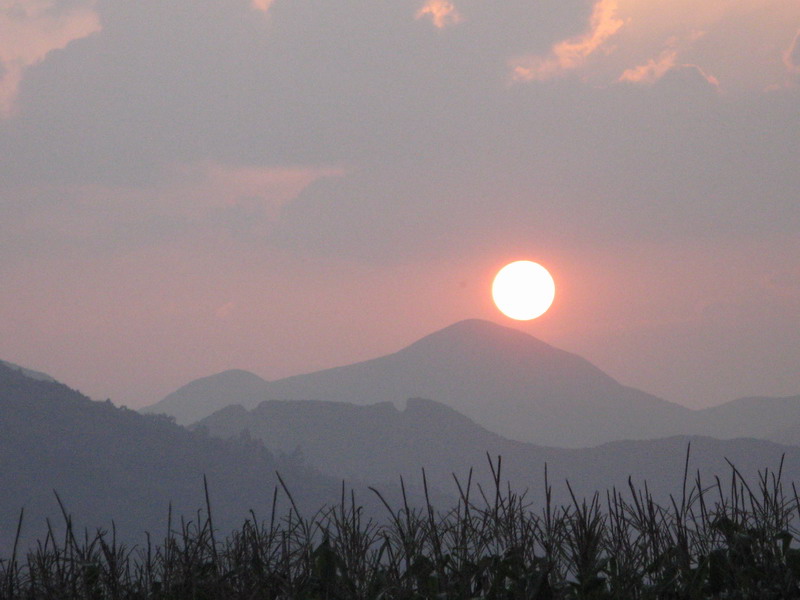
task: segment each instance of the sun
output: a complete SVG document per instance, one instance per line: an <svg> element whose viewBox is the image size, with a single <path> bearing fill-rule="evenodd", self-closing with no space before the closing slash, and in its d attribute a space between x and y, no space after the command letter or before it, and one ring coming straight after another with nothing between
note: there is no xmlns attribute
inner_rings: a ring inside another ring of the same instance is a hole
<svg viewBox="0 0 800 600"><path fill-rule="evenodd" d="M496 274L492 287L492 295L497 308L505 315L516 320L529 320L539 317L549 309L553 302L555 295L555 283L549 272L541 265L532 261L520 260L506 265Z"/></svg>

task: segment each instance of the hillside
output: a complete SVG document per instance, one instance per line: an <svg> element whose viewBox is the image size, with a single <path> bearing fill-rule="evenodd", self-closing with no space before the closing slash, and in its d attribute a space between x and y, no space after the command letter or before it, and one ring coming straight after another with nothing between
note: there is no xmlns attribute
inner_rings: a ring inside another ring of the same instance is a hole
<svg viewBox="0 0 800 600"><path fill-rule="evenodd" d="M0 361L0 365L4 366L19 372L29 378L36 380L54 382L57 380L45 373L26 368L16 364L1 360Z"/></svg>
<svg viewBox="0 0 800 600"><path fill-rule="evenodd" d="M800 395L790 397L754 397L742 398L713 407L697 411L693 424L694 431L719 438L752 437L771 440L794 445L800 443L800 435L788 433L792 428L800 432Z"/></svg>
<svg viewBox="0 0 800 600"><path fill-rule="evenodd" d="M326 401L267 401L249 411L238 405L227 407L200 421L193 428L206 428L210 434L224 438L235 437L244 431L261 440L275 453L290 453L299 449L306 460L324 472L337 477L349 478L358 477L377 482L396 481L399 475L416 479L422 467L429 469L436 481L449 480L451 472L462 472L486 462L485 453L504 454L523 444L507 440L479 426L464 416L440 403L417 398L408 400L404 410L399 410L389 402L366 406Z"/></svg>
<svg viewBox="0 0 800 600"><path fill-rule="evenodd" d="M454 473L465 479L471 467L475 467L475 480L487 485L491 478L486 455L503 456L503 474L516 488L530 488L532 502L543 500L543 473L547 464L557 499L568 503L569 498L564 481L569 479L576 493L587 495L613 487L626 490L629 475L638 484L647 480L649 489L663 501L680 490L687 447L691 442L690 475L699 471L707 483L712 483L716 474L724 481L730 473L728 458L747 476L755 480L758 469L777 468L785 454L784 472L786 479L800 481L800 449L754 439L720 440L696 436L675 436L656 440L615 442L588 449L564 449L544 447L503 439L442 404L428 400L411 399L403 411L388 403L369 406L317 401L268 401L249 411L239 406L227 407L197 424L220 437L238 436L245 430L275 451L300 450L309 463L325 473L338 477L360 474L371 481L392 481L402 474L409 481L419 486L421 469L425 468L429 480L447 486Z"/></svg>
<svg viewBox="0 0 800 600"><path fill-rule="evenodd" d="M419 397L430 398L448 406L504 437L544 445L567 447L585 447L620 439L644 439L680 433L693 411L622 385L580 357L557 349L525 333L481 320L469 320L460 322L428 336L393 354L356 364L266 383L245 372L227 372L188 384L144 411L174 415L180 423L190 423L232 403L252 409L264 400L309 399L348 402L362 405L390 402L400 405L408 398Z"/></svg>
<svg viewBox="0 0 800 600"><path fill-rule="evenodd" d="M110 402L96 402L59 383L33 379L16 370L0 364L0 549L9 547L21 507L25 507L24 539L40 538L45 530L45 516L56 524L62 522L53 489L58 492L81 532L83 526L110 528L113 519L121 538L140 540L144 530L163 536L170 501L175 517L194 518L196 510L204 506L203 475L208 477L215 519L221 530L240 525L251 508L264 518L268 516L278 469L294 492L297 502L309 512L339 497L339 483L286 458L278 459L255 441L224 441L189 431L162 417L146 416L113 406Z"/></svg>

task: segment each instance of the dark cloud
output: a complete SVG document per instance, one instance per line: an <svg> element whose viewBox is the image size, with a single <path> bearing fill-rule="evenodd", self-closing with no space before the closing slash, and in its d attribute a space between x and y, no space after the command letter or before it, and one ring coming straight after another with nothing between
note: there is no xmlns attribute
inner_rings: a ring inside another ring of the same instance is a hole
<svg viewBox="0 0 800 600"><path fill-rule="evenodd" d="M413 19L414 3L373 4L358 2L319 3L307 1L274 3L267 19L244 2L223 3L206 1L171 3L106 1L97 5L104 31L87 39L76 41L26 73L18 104L22 112L14 123L2 125L5 150L25 159L0 163L5 175L27 181L36 177L54 180L151 180L163 161L214 158L263 164L277 164L357 160L380 152L411 151L415 140L409 140L409 131L427 131L453 112L467 114L503 95L505 82L505 63L509 52L547 46L574 20L574 2L556 10L520 1L499 12L476 2L464 4L465 23L445 32Z"/></svg>
<svg viewBox="0 0 800 600"><path fill-rule="evenodd" d="M452 123L444 136L461 141L454 145L420 144L419 160L399 161L388 168L369 167L335 180L322 180L286 208L280 222L281 240L322 253L339 252L374 260L384 256L436 252L458 240L461 248L481 249L489 236L504 240L536 236L561 245L590 240L600 244L616 239L667 239L676 237L733 235L789 231L800 226L800 210L791 198L800 178L790 165L800 139L800 124L791 107L795 95L765 97L753 102L732 102L722 98L691 68L648 88L617 87L605 90L586 90L570 84L558 85L558 93L548 97L553 90L529 89L472 128L468 122Z"/></svg>
<svg viewBox="0 0 800 600"><path fill-rule="evenodd" d="M275 1L266 17L244 2L125 2L110 0L97 4L103 31L76 41L26 72L18 101L19 115L0 124L0 169L6 182L92 184L146 188L148 197L157 196L173 165L209 160L227 164L342 166L346 175L319 181L283 210L270 238L288 248L369 258L442 252L454 241L459 248L480 247L486 240L561 231L561 241L646 238L792 228L800 225L794 192L800 185L794 164L800 138L795 90L743 97L722 95L699 66L673 67L653 85L585 83L579 78L511 85L507 60L521 52L546 54L554 43L585 31L592 6L571 1L556 8L520 0L495 7L476 0L455 3L463 20L439 31L426 19L414 20L414 3ZM222 223L239 217L219 212Z"/></svg>

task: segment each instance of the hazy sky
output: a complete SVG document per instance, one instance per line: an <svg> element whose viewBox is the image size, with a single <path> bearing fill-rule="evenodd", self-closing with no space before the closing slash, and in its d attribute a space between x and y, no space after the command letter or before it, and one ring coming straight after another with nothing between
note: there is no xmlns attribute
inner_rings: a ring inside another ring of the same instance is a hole
<svg viewBox="0 0 800 600"><path fill-rule="evenodd" d="M271 379L386 354L459 319L478 317L517 327L554 345L582 355L622 382L694 407L745 396L800 394L800 5L797 0L451 0L169 0L0 0L0 358L45 371L90 395L135 407L151 403L193 378L239 367ZM497 268L521 257L548 266L557 283L556 303L545 316L524 325L502 317L492 306L488 287Z"/></svg>

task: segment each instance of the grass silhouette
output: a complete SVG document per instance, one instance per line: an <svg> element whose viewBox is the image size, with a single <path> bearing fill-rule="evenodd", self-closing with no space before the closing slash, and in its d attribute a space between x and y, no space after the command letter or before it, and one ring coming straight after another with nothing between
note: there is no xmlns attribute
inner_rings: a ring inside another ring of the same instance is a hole
<svg viewBox="0 0 800 600"><path fill-rule="evenodd" d="M730 477L725 484L717 477L707 486L698 475L689 480L688 450L683 489L665 505L656 504L647 488L612 489L585 499L574 496L568 505L553 505L550 483L545 483L543 508L534 511L526 495L501 484L502 459L491 460L493 486L490 490L473 483L471 471L465 481L453 476L458 493L457 505L442 513L431 506L411 507L405 497L400 506L391 506L376 489L389 517L381 522L366 518L354 495L343 487L339 503L307 517L300 514L283 479L273 491L273 508L280 493L290 499L289 513L259 521L253 512L240 528L221 540L215 530L207 484L205 509L197 512L195 520L174 522L170 508L164 540L131 547L117 542L115 529L76 536L68 513L61 504L66 534L58 540L48 521L48 535L22 557L16 544L10 558L0 561L0 599L212 599L432 599L437 598L526 599L779 599L800 597L800 551L795 546L800 503L794 483L786 490L781 479L782 468L760 472L757 482L746 482L732 463ZM18 532L25 515L21 511Z"/></svg>

